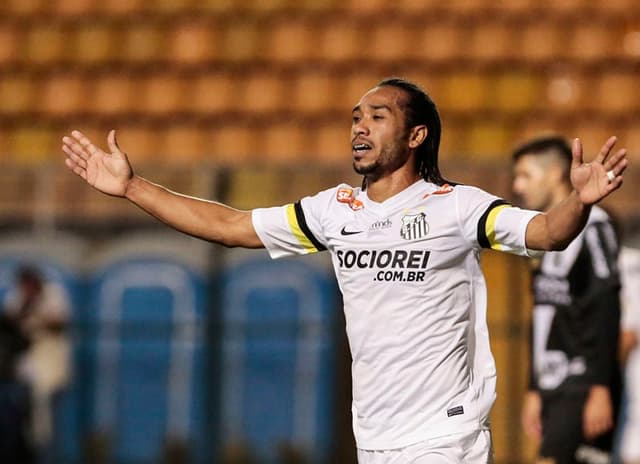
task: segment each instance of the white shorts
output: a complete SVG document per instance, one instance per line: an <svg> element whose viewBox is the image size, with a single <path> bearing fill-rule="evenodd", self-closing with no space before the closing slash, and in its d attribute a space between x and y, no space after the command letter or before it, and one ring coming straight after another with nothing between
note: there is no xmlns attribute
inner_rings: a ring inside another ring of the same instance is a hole
<svg viewBox="0 0 640 464"><path fill-rule="evenodd" d="M358 464L489 464L493 463L493 452L490 429L461 433L457 433L423 441L400 449L382 450L368 450L358 449Z"/></svg>

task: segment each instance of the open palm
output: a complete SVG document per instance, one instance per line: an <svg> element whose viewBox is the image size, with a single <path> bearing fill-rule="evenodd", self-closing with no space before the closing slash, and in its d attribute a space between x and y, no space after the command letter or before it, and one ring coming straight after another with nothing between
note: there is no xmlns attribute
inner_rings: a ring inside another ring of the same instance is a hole
<svg viewBox="0 0 640 464"><path fill-rule="evenodd" d="M65 163L68 168L81 177L91 186L104 193L115 196L124 196L130 180L133 176L133 170L125 154L119 149L114 129L108 134L108 145L111 153L107 153L95 146L85 135L78 131L73 131L70 136L63 137L63 150L67 156Z"/></svg>
<svg viewBox="0 0 640 464"><path fill-rule="evenodd" d="M585 204L593 204L601 200L622 185L622 174L627 167L626 150L621 149L611 155L611 151L616 142L616 138L612 137L607 140L594 160L590 163L583 163L583 151L581 143L578 139L574 140L572 148L571 182L574 188L578 193L581 201ZM613 180L609 179L607 172L613 172Z"/></svg>

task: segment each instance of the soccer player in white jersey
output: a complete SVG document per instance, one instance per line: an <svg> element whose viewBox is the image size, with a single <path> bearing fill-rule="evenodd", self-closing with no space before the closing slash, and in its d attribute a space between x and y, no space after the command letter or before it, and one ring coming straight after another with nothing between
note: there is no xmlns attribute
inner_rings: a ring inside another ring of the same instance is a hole
<svg viewBox="0 0 640 464"><path fill-rule="evenodd" d="M609 139L592 162L583 164L580 142L574 142L572 172L573 193L561 204L546 213L521 210L475 187L449 184L440 176L437 161L441 124L435 104L425 92L413 83L399 79L386 79L367 92L352 110L351 154L354 170L364 176L361 188L342 184L288 206L242 211L214 202L180 195L135 175L126 155L118 147L113 130L108 137L109 152L102 151L77 130L62 139L68 167L95 188L107 194L124 197L162 221L187 234L232 247L267 248L273 258L329 250L344 301L346 328L353 360L353 426L360 463L484 463L492 461L488 417L495 395L495 364L490 350L485 316L486 292L478 256L483 247L526 255L531 250L559 249L567 245L582 229L592 205L620 187L627 163L625 150L612 151L616 138Z"/></svg>

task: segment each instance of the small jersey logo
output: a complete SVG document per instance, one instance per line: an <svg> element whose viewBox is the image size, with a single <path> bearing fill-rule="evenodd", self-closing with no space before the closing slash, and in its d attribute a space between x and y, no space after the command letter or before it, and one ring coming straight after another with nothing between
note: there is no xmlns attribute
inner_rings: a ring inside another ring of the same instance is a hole
<svg viewBox="0 0 640 464"><path fill-rule="evenodd" d="M450 417L464 414L464 411L463 406L455 406L457 407L453 407L447 410L447 416Z"/></svg>
<svg viewBox="0 0 640 464"><path fill-rule="evenodd" d="M344 225L340 232L341 235L346 236L352 235L359 234L363 232L362 230L347 230L347 227L345 226Z"/></svg>
<svg viewBox="0 0 640 464"><path fill-rule="evenodd" d="M387 219L374 222L370 227L369 230L374 231L387 229L392 227L392 223L391 219L387 218Z"/></svg>
<svg viewBox="0 0 640 464"><path fill-rule="evenodd" d="M351 209L355 211L360 210L364 208L364 204L359 200L354 197L353 189L349 188L338 188L336 195L336 199L338 202L348 204Z"/></svg>
<svg viewBox="0 0 640 464"><path fill-rule="evenodd" d="M444 184L437 190L430 194L429 193L425 194L422 198L424 199L430 196L431 195L440 195L449 193L453 191L453 187L452 186L448 184Z"/></svg>
<svg viewBox="0 0 640 464"><path fill-rule="evenodd" d="M426 236L429 230L429 227L427 222L425 213L421 212L420 213L402 216L402 224L400 234L403 239L408 240L415 240Z"/></svg>

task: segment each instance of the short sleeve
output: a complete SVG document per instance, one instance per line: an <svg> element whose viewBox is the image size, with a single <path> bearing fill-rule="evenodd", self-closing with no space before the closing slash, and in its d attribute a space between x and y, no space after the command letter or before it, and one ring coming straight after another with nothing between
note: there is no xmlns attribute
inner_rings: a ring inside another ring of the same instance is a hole
<svg viewBox="0 0 640 464"><path fill-rule="evenodd" d="M329 205L329 200L335 196L335 189L319 192L314 196L306 197L294 203L276 207L256 209L252 211L252 221L257 234L272 258L278 258L286 256L310 254L326 250L326 241L323 230L323 217Z"/></svg>
<svg viewBox="0 0 640 464"><path fill-rule="evenodd" d="M488 248L524 256L539 256L540 252L527 249L525 240L527 227L532 218L541 213L536 211L526 210L513 206L501 198L474 187L464 187L458 192L457 203L457 209L460 225L466 238L482 248Z"/></svg>

